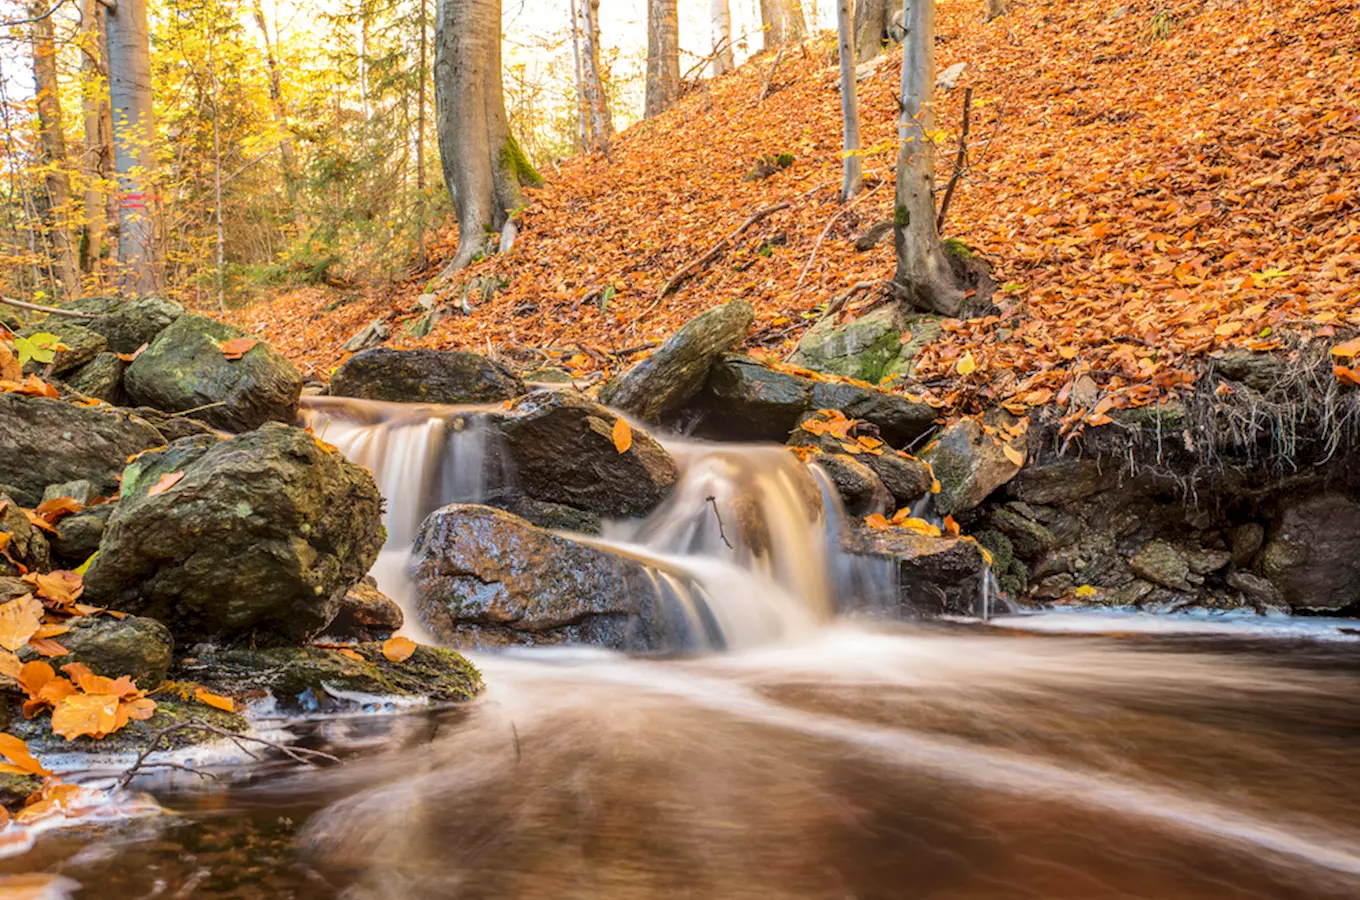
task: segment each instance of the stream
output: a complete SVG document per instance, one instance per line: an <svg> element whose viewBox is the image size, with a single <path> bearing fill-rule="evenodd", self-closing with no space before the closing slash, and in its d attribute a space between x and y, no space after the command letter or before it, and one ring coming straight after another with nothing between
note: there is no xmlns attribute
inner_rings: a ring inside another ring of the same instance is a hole
<svg viewBox="0 0 1360 900"><path fill-rule="evenodd" d="M1079 613L1000 616L989 621L897 622L883 615L884 574L840 558L832 539L841 513L822 481L784 450L667 442L683 471L673 499L643 522L611 523L597 542L653 566L656 601L674 613L675 650L646 656L568 645L468 651L489 689L466 707L272 721L301 744L337 754L345 765L304 771L281 760L215 766L216 784L174 772L143 781L166 814L45 833L28 853L0 861L0 896L36 872L60 875L43 896L142 898L786 898L790 900L1020 898L1352 898L1360 895L1360 638L1346 623ZM374 471L388 501L389 544L376 573L385 591L411 609L406 560L418 521L439 504L480 499L496 489L495 450L475 423L484 410L409 409L327 400L307 410L316 433Z"/></svg>

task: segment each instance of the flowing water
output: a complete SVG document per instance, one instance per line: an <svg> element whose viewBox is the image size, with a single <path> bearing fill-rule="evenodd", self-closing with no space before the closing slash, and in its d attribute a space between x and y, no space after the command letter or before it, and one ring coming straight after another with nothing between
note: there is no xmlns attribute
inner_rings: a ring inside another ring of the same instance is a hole
<svg viewBox="0 0 1360 900"><path fill-rule="evenodd" d="M783 451L680 444L674 450L685 471L674 498L645 522L615 523L601 542L655 563L659 583L710 611L709 631L728 651L637 658L583 647L470 654L486 675L487 695L465 708L283 723L303 742L348 756L345 766L301 773L280 764L232 769L229 784L208 791L179 779L150 784L173 814L94 832L50 833L28 855L0 863L0 872L53 871L80 885L76 896L250 898L786 898L790 900L1010 898L1355 898L1360 894L1360 645L1343 624L1330 623L1321 642L1303 627L1214 630L1208 626L1147 633L1139 616L1094 625L1082 636L1021 631L1031 620L919 624L831 616L833 610L878 608L847 592L884 590L883 575L836 556L837 507L816 479L783 465ZM412 528L431 503L484 496L514 475L495 470L496 449L446 422L479 412L331 404L325 438L374 469L390 500L389 529ZM480 453L476 467L448 456Z"/></svg>

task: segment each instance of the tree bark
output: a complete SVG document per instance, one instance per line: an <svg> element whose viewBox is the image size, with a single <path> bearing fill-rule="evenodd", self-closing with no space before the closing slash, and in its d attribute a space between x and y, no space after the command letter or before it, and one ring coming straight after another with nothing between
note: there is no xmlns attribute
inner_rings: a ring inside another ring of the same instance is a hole
<svg viewBox="0 0 1360 900"><path fill-rule="evenodd" d="M988 0L985 22L990 22L1006 14L1008 9L1006 0Z"/></svg>
<svg viewBox="0 0 1360 900"><path fill-rule="evenodd" d="M29 7L29 16L33 18L32 57L36 96L40 161L45 169L46 201L43 205L45 224L50 243L54 269L63 299L76 299L80 293L75 244L71 222L72 212L71 188L59 92L53 22L49 14L48 0L33 0Z"/></svg>
<svg viewBox="0 0 1360 900"><path fill-rule="evenodd" d="M589 116L590 131L587 150L607 152L614 131L600 64L599 17L599 0L582 0L582 12L584 17L583 42L583 79L586 104Z"/></svg>
<svg viewBox="0 0 1360 900"><path fill-rule="evenodd" d="M898 8L891 0L859 0L854 9L855 37L858 61L861 63L869 61L882 53L886 42L891 38L893 17Z"/></svg>
<svg viewBox="0 0 1360 900"><path fill-rule="evenodd" d="M291 211L296 218L297 212L298 180L295 153L288 121L287 109L282 93L280 68L273 49L261 0L254 0L253 11L256 23L263 37L266 63L269 75L269 91L272 117L279 134L279 145L285 188Z"/></svg>
<svg viewBox="0 0 1360 900"><path fill-rule="evenodd" d="M799 0L760 0L760 7L764 41L764 49L768 50L786 43L799 41L806 37L807 31L805 20Z"/></svg>
<svg viewBox="0 0 1360 900"><path fill-rule="evenodd" d="M459 246L444 275L466 266L488 248L487 234L503 228L511 215L523 202L521 185L542 183L508 129L501 75L501 0L440 0L437 6L434 75L437 134L443 171L458 216Z"/></svg>
<svg viewBox="0 0 1360 900"><path fill-rule="evenodd" d="M154 199L151 192L155 176L155 156L153 150L155 127L151 87L146 0L119 0L115 9L106 14L106 48L116 167L119 183L119 257L123 268L122 291L133 296L143 296L155 293L159 285L153 211Z"/></svg>
<svg viewBox="0 0 1360 900"><path fill-rule="evenodd" d="M668 108L678 99L680 86L678 19L677 0L648 0L648 52L644 109L644 117L651 118Z"/></svg>
<svg viewBox="0 0 1360 900"><path fill-rule="evenodd" d="M859 109L857 100L856 63L851 6L852 0L837 0L837 20L841 85L841 104L843 123L843 181L840 199L844 202L858 194L862 187L862 165Z"/></svg>
<svg viewBox="0 0 1360 900"><path fill-rule="evenodd" d="M713 55L713 72L716 77L725 74L735 69L731 30L731 18L729 0L711 0L710 9Z"/></svg>
<svg viewBox="0 0 1360 900"><path fill-rule="evenodd" d="M572 27L572 45L574 68L575 101L577 114L577 137L576 146L581 151L588 151L590 143L590 127L587 112L587 103L584 85L583 68L581 56L581 25L576 0L569 0Z"/></svg>
<svg viewBox="0 0 1360 900"><path fill-rule="evenodd" d="M82 31L80 39L82 67L83 158L81 167L84 177L83 208L83 238L80 257L81 271L101 279L103 249L109 218L108 194L104 187L109 175L113 156L110 127L110 113L106 95L106 72L101 60L104 26L104 7L95 0L81 0Z"/></svg>
<svg viewBox="0 0 1360 900"><path fill-rule="evenodd" d="M417 215L417 263L422 269L427 262L425 209L426 175L425 145L426 129L426 102L428 59L428 13L426 0L420 0L419 45L418 100L416 151Z"/></svg>
<svg viewBox="0 0 1360 900"><path fill-rule="evenodd" d="M956 317L962 310L963 293L958 287L936 229L936 213L934 201L934 146L930 136L934 129L933 97L935 76L934 53L934 0L904 0L904 53L901 86L901 103L894 225L897 266L895 280L916 308Z"/></svg>

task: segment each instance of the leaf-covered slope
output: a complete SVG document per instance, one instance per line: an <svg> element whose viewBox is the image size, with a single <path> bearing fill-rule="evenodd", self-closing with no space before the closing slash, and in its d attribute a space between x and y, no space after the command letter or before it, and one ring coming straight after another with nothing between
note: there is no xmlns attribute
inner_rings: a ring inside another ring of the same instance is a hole
<svg viewBox="0 0 1360 900"><path fill-rule="evenodd" d="M974 88L973 167L954 199L946 231L993 262L1002 316L959 323L926 349L918 373L955 406L1030 396L1036 403L1086 371L1119 406L1149 402L1186 384L1198 356L1226 346L1273 348L1280 337L1360 324L1360 5L1353 0L1131 3L1117 8L1095 0L1016 3L1007 16L984 25L979 1L944 0L939 6L938 67L967 63L958 91L940 96L940 182L952 161L964 86ZM478 349L549 346L577 356L573 367L599 367L609 351L662 337L700 310L729 299L748 299L758 312L753 341L778 349L792 347L812 311L859 281L886 278L892 271L891 240L857 253L849 240L890 213L899 51L860 86L869 193L847 208L838 203L840 129L833 42L815 39L776 58L767 53L688 96L672 110L619 136L609 155L567 160L532 197L514 253L477 263L456 281L494 274L506 284L470 316L455 315L419 341L401 335L420 314L415 283L333 307L335 296L308 289L244 311L243 324L263 330L296 360L323 372L339 360L339 342L379 314L396 326L397 344ZM757 211L784 201L790 206L761 220L672 295L658 300L659 287ZM765 179L744 181L758 157L793 154L793 165ZM961 377L957 363L970 350L977 367Z"/></svg>

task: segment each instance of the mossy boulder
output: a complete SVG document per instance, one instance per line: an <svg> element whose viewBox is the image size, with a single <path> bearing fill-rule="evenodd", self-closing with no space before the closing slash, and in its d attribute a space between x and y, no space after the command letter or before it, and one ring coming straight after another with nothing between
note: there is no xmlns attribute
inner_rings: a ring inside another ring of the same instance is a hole
<svg viewBox="0 0 1360 900"><path fill-rule="evenodd" d="M260 643L301 640L320 631L336 615L345 592L370 569L384 540L380 496L371 474L328 449L303 430L270 422L257 430L226 441L209 436L189 437L135 459L124 473L122 497L104 532L100 549L85 578L88 600L161 620L184 645L211 638L230 639L251 636Z"/></svg>
<svg viewBox="0 0 1360 900"><path fill-rule="evenodd" d="M219 346L223 342L248 336L238 328L199 315L184 314L159 334L148 348L128 366L123 382L130 401L168 412L193 412L196 419L231 432L249 431L268 421L293 422L303 382L300 374L286 358L263 341L255 344L238 359L227 359Z"/></svg>
<svg viewBox="0 0 1360 900"><path fill-rule="evenodd" d="M132 354L145 344L150 344L163 331L185 314L185 308L178 304L158 297L144 297L116 303L105 308L100 316L87 322L87 328L106 337L108 349L116 353Z"/></svg>
<svg viewBox="0 0 1360 900"><path fill-rule="evenodd" d="M16 335L21 338L29 338L39 334L52 334L59 338L65 349L57 350L51 363L42 363L31 359L24 367L25 373L38 373L50 370L53 375L60 376L83 366L105 351L108 344L102 335L84 326L73 324L72 320L52 317L40 325L34 325L20 330Z"/></svg>
<svg viewBox="0 0 1360 900"><path fill-rule="evenodd" d="M938 317L906 315L897 304L889 304L844 324L837 324L834 318L823 319L805 333L789 362L812 370L878 384L894 378L905 378L910 375L912 361L921 348L939 336L940 328Z"/></svg>
<svg viewBox="0 0 1360 900"><path fill-rule="evenodd" d="M847 513L858 518L876 514L892 514L894 507L894 498L877 474L858 458L844 453L822 453L815 456L815 461L827 475L835 489Z"/></svg>
<svg viewBox="0 0 1360 900"><path fill-rule="evenodd" d="M100 495L111 496L119 490L119 478L129 456L164 443L162 435L144 419L112 407L86 407L53 398L28 396L12 393L0 393L0 482L15 488L14 499L28 509L39 504L48 485L84 479L89 481Z"/></svg>
<svg viewBox="0 0 1360 900"><path fill-rule="evenodd" d="M81 513L61 519L58 534L52 535L50 541L54 563L59 563L66 568L74 569L91 557L98 549L107 521L117 507L106 503L88 509Z"/></svg>
<svg viewBox="0 0 1360 900"><path fill-rule="evenodd" d="M103 738L81 737L69 741L51 731L51 711L45 711L30 719L25 719L19 709L19 699L11 700L9 733L25 741L31 752L41 760L49 753L135 754L150 747L153 739L169 728L178 725L191 725L195 720L231 733L243 734L251 730L244 717L195 702L172 699L159 695L153 698L158 706L150 718L143 720L131 720L125 727ZM156 746L160 750L175 750L223 739L218 735L200 728L187 727L164 735Z"/></svg>
<svg viewBox="0 0 1360 900"><path fill-rule="evenodd" d="M115 353L103 351L79 368L69 373L64 379L69 387L85 396L101 400L107 403L118 404L123 398L122 381L126 363Z"/></svg>
<svg viewBox="0 0 1360 900"><path fill-rule="evenodd" d="M712 366L702 398L704 419L701 427L705 436L735 440L759 440L783 442L811 404L812 382L808 379L775 370L749 357L738 355L726 355Z"/></svg>
<svg viewBox="0 0 1360 900"><path fill-rule="evenodd" d="M975 419L963 419L946 429L937 440L922 453L922 458L930 464L942 488L936 499L936 508L943 515L954 515L975 508L994 491L1009 482L1021 469L1021 464L1008 456L1000 439L986 431Z"/></svg>
<svg viewBox="0 0 1360 900"><path fill-rule="evenodd" d="M174 643L169 630L159 622L147 617L129 616L119 619L111 615L75 617L69 621L70 630L57 637L58 642L70 652L65 655L47 660L56 670L69 663L83 663L98 675L114 678L126 675L131 677L142 690L152 690L163 681L170 665ZM19 653L24 662L37 657L37 653L26 648Z"/></svg>
<svg viewBox="0 0 1360 900"><path fill-rule="evenodd" d="M525 394L525 384L506 366L479 354L462 351L406 350L375 348L356 354L340 366L332 376L328 390L330 395L380 401L449 404L472 404L501 402Z"/></svg>
<svg viewBox="0 0 1360 900"><path fill-rule="evenodd" d="M603 403L648 422L654 422L693 399L703 387L714 363L742 341L754 321L754 309L746 301L733 301L710 309L686 323L649 356L606 384L598 395Z"/></svg>

